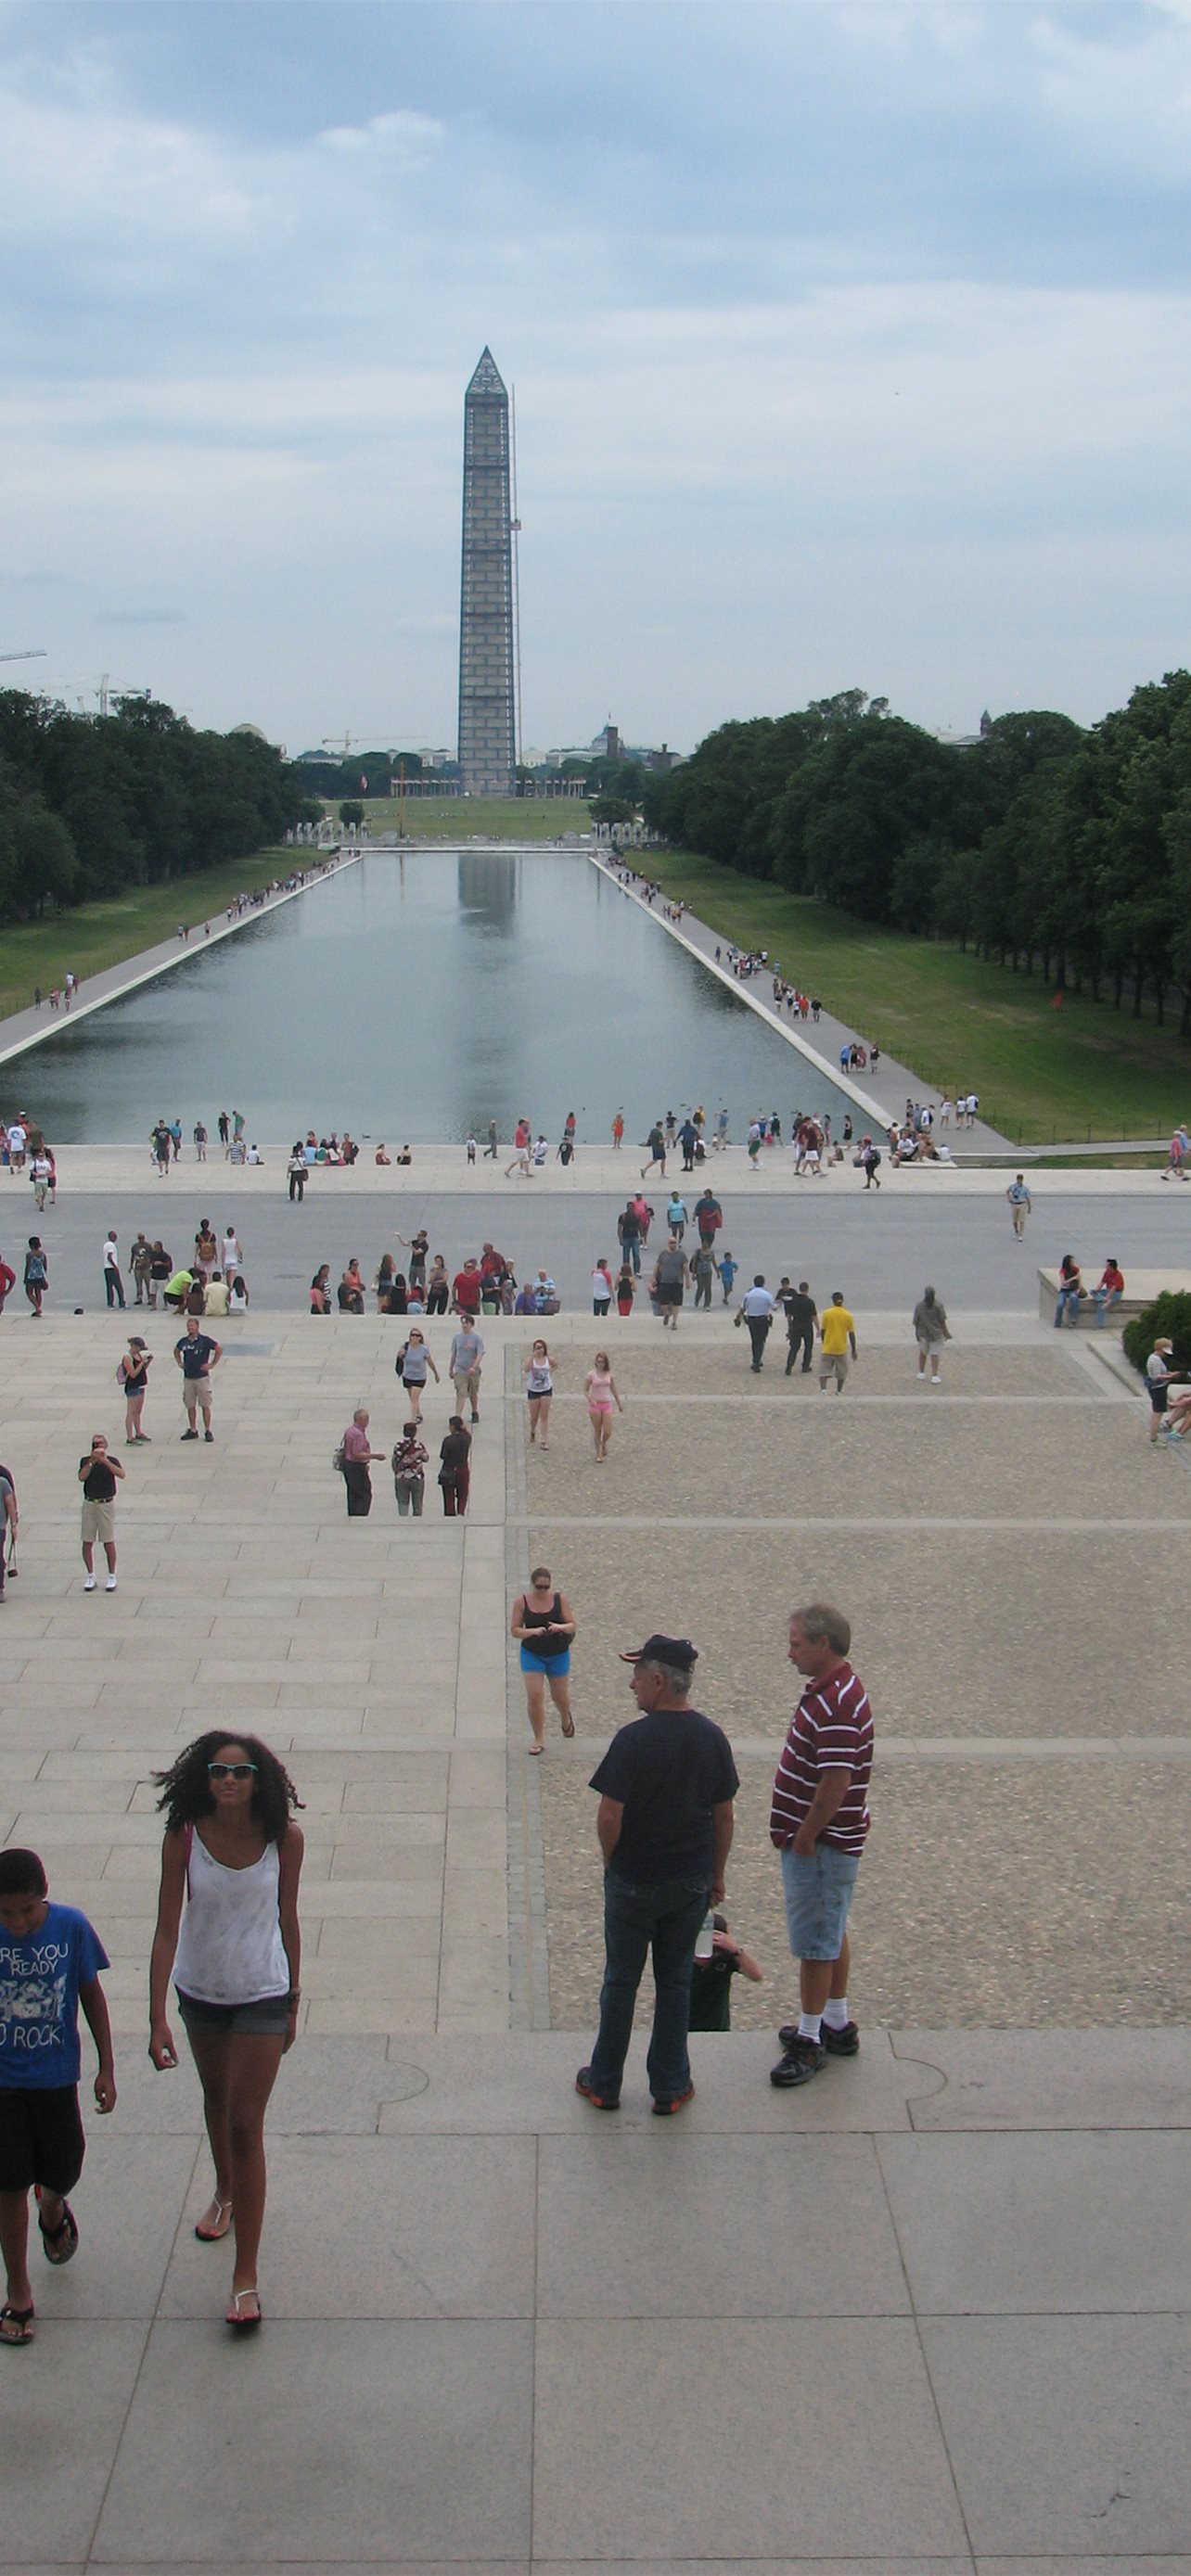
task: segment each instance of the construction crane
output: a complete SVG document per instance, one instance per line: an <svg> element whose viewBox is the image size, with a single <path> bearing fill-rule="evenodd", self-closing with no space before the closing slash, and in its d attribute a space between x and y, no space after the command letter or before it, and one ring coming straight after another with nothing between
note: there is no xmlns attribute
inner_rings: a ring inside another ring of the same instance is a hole
<svg viewBox="0 0 1191 2576"><path fill-rule="evenodd" d="M30 650L18 652L6 652L0 653L0 663L16 662L39 658L47 658L46 648L35 648Z"/></svg>
<svg viewBox="0 0 1191 2576"><path fill-rule="evenodd" d="M332 748L340 750L344 759L349 758L353 739L346 731L343 737L327 737L321 738L322 747ZM358 744L359 736L354 739Z"/></svg>

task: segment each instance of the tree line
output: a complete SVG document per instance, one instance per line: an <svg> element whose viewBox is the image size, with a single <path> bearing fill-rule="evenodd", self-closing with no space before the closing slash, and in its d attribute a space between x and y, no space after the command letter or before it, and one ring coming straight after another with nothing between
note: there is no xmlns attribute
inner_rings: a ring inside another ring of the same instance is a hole
<svg viewBox="0 0 1191 2576"><path fill-rule="evenodd" d="M1179 1001L1181 1034L1191 1037L1191 673L1178 671L1135 689L1127 704L1087 730L1053 710L986 717L971 744L948 744L891 713L886 700L851 690L780 718L725 723L670 775L644 778L640 801L646 822L672 843L876 923L955 941L1003 964L1120 1003L1128 992L1135 1017L1150 993L1161 1025L1171 995Z"/></svg>
<svg viewBox="0 0 1191 2576"><path fill-rule="evenodd" d="M18 922L144 884L171 881L274 844L298 821L318 819L319 809L273 747L251 732L196 731L166 705L144 697L119 700L109 716L85 716L22 691L0 691L0 922Z"/></svg>

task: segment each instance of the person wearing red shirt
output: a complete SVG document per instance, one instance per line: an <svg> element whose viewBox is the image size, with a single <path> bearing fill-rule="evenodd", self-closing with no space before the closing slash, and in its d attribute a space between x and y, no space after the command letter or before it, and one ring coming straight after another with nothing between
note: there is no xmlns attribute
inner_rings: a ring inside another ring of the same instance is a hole
<svg viewBox="0 0 1191 2576"><path fill-rule="evenodd" d="M800 1961L800 2020L778 2031L783 2057L771 2071L771 2083L782 2089L800 2085L820 2070L827 2054L853 2056L859 2049L859 2031L848 2015L847 1988L850 1955L847 1927L851 1899L869 1827L867 1792L872 1766L873 1728L868 1698L848 1659L852 1631L845 1615L819 1602L793 1614L789 1630L789 1659L807 1679L780 1756L772 1794L770 1835L781 1856L791 1952Z"/></svg>
<svg viewBox="0 0 1191 2576"><path fill-rule="evenodd" d="M455 1311L470 1318L479 1314L483 1284L479 1266L474 1256L468 1256L461 1271L456 1274L452 1284L452 1298Z"/></svg>
<svg viewBox="0 0 1191 2576"><path fill-rule="evenodd" d="M7 1296L16 1283L16 1272L0 1257L0 1313L2 1313Z"/></svg>
<svg viewBox="0 0 1191 2576"><path fill-rule="evenodd" d="M1091 1291L1091 1303L1095 1306L1094 1323L1096 1327L1103 1327L1106 1309L1120 1302L1124 1292L1124 1276L1114 1256L1108 1256L1099 1284Z"/></svg>

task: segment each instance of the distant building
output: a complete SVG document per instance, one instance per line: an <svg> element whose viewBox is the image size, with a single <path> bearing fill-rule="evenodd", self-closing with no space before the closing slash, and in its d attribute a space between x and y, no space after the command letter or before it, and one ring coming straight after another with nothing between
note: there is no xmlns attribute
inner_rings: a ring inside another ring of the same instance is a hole
<svg viewBox="0 0 1191 2576"><path fill-rule="evenodd" d="M510 796L515 786L516 738L510 429L508 394L489 350L486 346L465 395L464 428L458 758L464 793Z"/></svg>

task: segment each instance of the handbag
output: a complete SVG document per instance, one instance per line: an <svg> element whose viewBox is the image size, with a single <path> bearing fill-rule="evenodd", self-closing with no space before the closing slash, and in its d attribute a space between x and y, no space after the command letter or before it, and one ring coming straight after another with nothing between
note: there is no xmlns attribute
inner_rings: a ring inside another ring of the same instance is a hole
<svg viewBox="0 0 1191 2576"><path fill-rule="evenodd" d="M7 1575L15 1580L19 1574L19 1569L17 1561L15 1532L10 1532L7 1555Z"/></svg>

